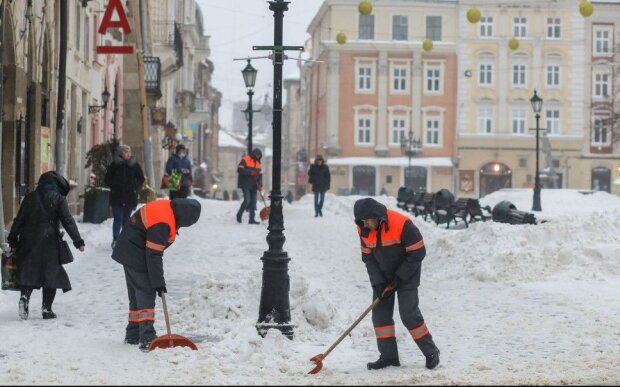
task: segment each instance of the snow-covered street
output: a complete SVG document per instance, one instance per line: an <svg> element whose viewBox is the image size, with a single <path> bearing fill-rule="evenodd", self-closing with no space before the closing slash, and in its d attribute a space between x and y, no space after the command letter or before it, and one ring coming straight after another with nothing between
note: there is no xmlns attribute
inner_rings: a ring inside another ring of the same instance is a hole
<svg viewBox="0 0 620 387"><path fill-rule="evenodd" d="M441 365L431 372L424 367L424 358L394 311L402 367L368 372L365 364L379 357L370 315L325 359L323 370L316 375L307 375L313 364L308 359L326 350L372 301L372 292L360 254L359 241L353 220L353 204L361 196L326 196L323 218L314 218L311 194L284 208L286 250L289 256L291 322L296 325L292 342L273 329L263 340L256 332L262 275L261 257L266 249L266 221L259 225L238 224L234 217L240 203L200 199L203 213L196 226L181 230L176 243L163 254L172 331L196 340L199 351L179 348L142 353L137 347L123 344L128 307L123 267L110 258L111 218L100 225L77 223L87 246L84 254L74 250L75 262L66 266L74 290L57 296L54 305L57 320L42 320L40 312L41 291L32 293L30 318L23 322L17 315L18 292L0 291L0 384L403 384L620 384L620 198L601 192L585 195L573 190L542 190L542 212L535 217L549 221L538 225L508 225L490 221L449 229L413 217L426 242L427 254L423 264L419 306L441 354ZM482 206L509 199L520 211L530 211L532 190L505 190L480 199ZM159 298L155 326L159 335L166 332ZM396 210L396 198L382 196L376 199Z"/></svg>

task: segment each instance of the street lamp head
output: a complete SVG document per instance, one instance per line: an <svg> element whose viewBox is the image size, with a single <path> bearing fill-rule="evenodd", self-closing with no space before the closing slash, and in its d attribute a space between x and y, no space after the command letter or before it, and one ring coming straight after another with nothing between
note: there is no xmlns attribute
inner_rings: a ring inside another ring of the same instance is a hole
<svg viewBox="0 0 620 387"><path fill-rule="evenodd" d="M533 109L536 114L540 113L541 111L543 100L537 95L537 91L535 89L534 92L534 96L530 99Z"/></svg>
<svg viewBox="0 0 620 387"><path fill-rule="evenodd" d="M102 93L102 98L103 106L106 106L109 100L110 96L110 94L107 89L107 85Z"/></svg>
<svg viewBox="0 0 620 387"><path fill-rule="evenodd" d="M246 88L253 88L255 84L257 74L257 70L250 64L251 60L247 58L247 63L246 67L242 70L242 73L244 81Z"/></svg>

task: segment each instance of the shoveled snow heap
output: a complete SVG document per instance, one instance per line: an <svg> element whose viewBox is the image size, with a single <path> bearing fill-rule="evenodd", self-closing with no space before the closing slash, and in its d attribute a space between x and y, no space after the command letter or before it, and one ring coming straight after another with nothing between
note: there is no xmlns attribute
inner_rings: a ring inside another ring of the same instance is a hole
<svg viewBox="0 0 620 387"><path fill-rule="evenodd" d="M441 354L441 365L433 372L424 368L424 359L394 311L402 367L369 372L364 364L379 357L369 316L325 359L323 371L316 375L307 375L313 365L308 358L324 352L372 301L366 270L360 258L359 241L353 222L352 207L359 196L342 197L327 195L323 218L314 218L312 195L284 207L286 250L289 256L291 322L296 326L292 342L273 329L263 339L255 332L262 280L262 257L266 248L266 222L259 226L237 223L234 215L240 203L201 199L203 215L196 226L181 230L176 243L165 252L164 259L172 331L196 340L199 351L178 348L142 353L134 346L122 345L128 306L122 267L110 258L111 219L100 225L78 223L88 248L84 254L75 251L76 261L67 267L74 290L57 296L54 308L59 317L55 320L42 320L40 314L41 291L34 291L29 319L21 322L17 315L18 292L0 291L0 384L464 384L620 384L620 338L620 198L601 192L586 195L573 190L542 190L542 213L536 213L539 225L509 225L489 221L448 229L413 217L425 240L428 253L423 265L419 305ZM510 200L520 210L530 212L532 190L503 190L481 199L481 204L493 206L502 200ZM159 334L166 333L159 299L156 326ZM396 210L395 198L382 196L376 199Z"/></svg>

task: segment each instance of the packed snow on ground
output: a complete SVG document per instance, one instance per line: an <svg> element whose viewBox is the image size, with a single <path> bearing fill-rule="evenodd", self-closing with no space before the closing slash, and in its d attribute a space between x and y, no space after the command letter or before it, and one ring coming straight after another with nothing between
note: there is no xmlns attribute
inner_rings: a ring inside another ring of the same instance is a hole
<svg viewBox="0 0 620 387"><path fill-rule="evenodd" d="M256 332L262 277L262 256L267 249L265 221L260 225L238 224L234 219L239 203L200 199L203 213L197 225L181 230L176 243L165 251L164 260L172 331L198 341L199 351L178 348L142 353L137 347L123 344L128 305L122 267L110 258L111 219L99 225L78 223L87 245L84 253L75 252L76 261L67 266L74 290L57 296L54 306L57 320L42 320L40 313L41 291L33 293L30 319L21 322L17 315L18 292L0 291L0 384L436 384L620 384L620 198L601 192L586 194L573 190L542 190L542 213L536 213L539 225L510 225L488 221L448 228L413 218L425 239L427 249L420 290L420 307L441 354L441 366L431 371L424 368L424 359L395 312L401 367L368 372L366 363L378 357L370 315L325 359L322 372L309 376L310 358L325 351L373 300L366 270L360 258L359 240L353 221L352 207L357 197L327 195L323 218L314 218L312 195L284 207L286 250L289 256L291 322L296 326L292 342L273 329L262 339ZM532 190L500 191L481 199L481 204L493 206L502 200L510 200L520 210L530 212ZM166 332L159 298L156 326L159 335ZM383 196L376 199L396 210L396 199Z"/></svg>

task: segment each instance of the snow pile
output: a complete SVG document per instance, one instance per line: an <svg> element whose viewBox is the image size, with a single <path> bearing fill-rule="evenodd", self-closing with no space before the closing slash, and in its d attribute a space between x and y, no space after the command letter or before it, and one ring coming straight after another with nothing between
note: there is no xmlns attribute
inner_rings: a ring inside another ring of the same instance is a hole
<svg viewBox="0 0 620 387"><path fill-rule="evenodd" d="M78 223L88 250L83 254L75 253L76 261L67 267L74 290L58 296L53 308L60 318L50 321L40 319L41 292L36 290L31 301L31 317L26 321L17 320L17 292L0 292L0 384L342 384L619 384L620 303L620 265L616 257L620 238L620 198L599 192L588 195L568 190L542 190L543 212L535 216L548 222L536 225L509 225L489 221L449 230L418 218L411 218L421 231L427 247L420 290L420 308L442 354L442 365L432 372L424 369L424 359L394 311L402 367L369 372L364 365L378 356L370 315L324 360L324 369L317 375L306 374L313 366L309 358L325 351L373 300L365 267L360 257L359 240L353 221L353 204L360 196L339 197L327 195L322 218L314 218L312 194L284 207L286 250L289 257L291 323L295 326L293 341L273 329L262 339L256 330L262 283L262 257L266 249L266 222L259 226L237 223L234 218L240 202L202 200L202 217L194 227L182 229L174 245L165 252L164 263L172 332L186 336L198 343L199 351L177 348L143 354L135 347L122 344L127 315L127 298L122 267L110 259L111 219L99 225ZM524 212L531 208L532 190L502 190L480 200L483 206L509 200ZM159 299L156 306L157 334L166 333ZM389 208L397 209L395 197L376 197Z"/></svg>

